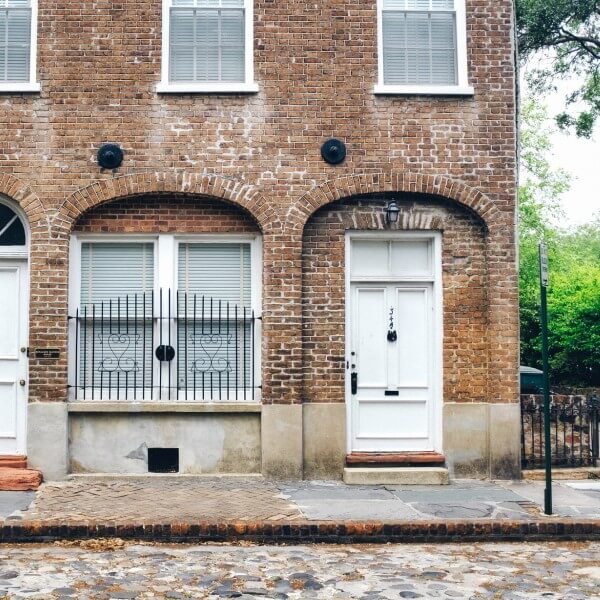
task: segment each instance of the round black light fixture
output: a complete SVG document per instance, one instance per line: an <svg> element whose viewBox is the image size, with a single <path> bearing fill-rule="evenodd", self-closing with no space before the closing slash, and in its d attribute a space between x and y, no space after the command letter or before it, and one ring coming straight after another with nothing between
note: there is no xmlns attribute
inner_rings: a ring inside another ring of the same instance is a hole
<svg viewBox="0 0 600 600"><path fill-rule="evenodd" d="M333 138L324 142L321 148L321 157L328 163L334 165L341 163L346 158L346 146L341 140Z"/></svg>
<svg viewBox="0 0 600 600"><path fill-rule="evenodd" d="M117 144L103 144L98 151L97 158L99 166L105 169L115 169L122 165L123 159L123 151Z"/></svg>

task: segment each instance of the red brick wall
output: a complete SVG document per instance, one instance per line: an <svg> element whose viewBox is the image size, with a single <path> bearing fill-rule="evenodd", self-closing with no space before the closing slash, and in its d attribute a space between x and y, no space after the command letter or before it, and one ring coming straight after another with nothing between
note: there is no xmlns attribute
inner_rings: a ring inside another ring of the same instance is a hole
<svg viewBox="0 0 600 600"><path fill-rule="evenodd" d="M485 252L485 236L483 224L477 217L449 203L425 197L403 201L397 229L442 231L443 321L444 401L486 402L488 361L485 342L487 311ZM366 199L335 204L322 209L312 216L305 229L303 245L303 326L304 376L303 397L306 402L345 402L345 232L351 230L384 230L381 204Z"/></svg>
<svg viewBox="0 0 600 600"><path fill-rule="evenodd" d="M141 197L107 203L97 207L84 214L76 223L73 230L82 232L97 233L164 233L168 232L189 233L257 233L259 229L251 217L243 212L237 207L209 198L168 195L150 197Z"/></svg>
<svg viewBox="0 0 600 600"><path fill-rule="evenodd" d="M28 212L32 230L30 346L62 348L63 358L57 362L31 360L30 392L31 400L61 400L66 396L66 317L68 274L68 238L75 219L97 204L116 198L160 192L183 192L226 199L251 211L264 235L264 318L263 393L266 402L300 402L302 397L301 272L302 227L313 211L329 201L359 193L401 190L435 192L472 207L482 215L489 229L486 248L489 294L486 339L491 355L488 400L517 401L517 304L514 235L515 185L515 124L512 28L512 0L467 0L468 62L474 97L376 96L371 93L377 78L375 0L255 0L255 76L260 92L248 95L159 95L154 89L160 78L161 42L161 0L42 1L39 13L38 66L40 94L2 94L0 117L0 191L20 202ZM125 150L125 163L116 173L100 171L94 158L100 143L119 142ZM320 144L331 135L346 140L348 159L336 168L321 161Z"/></svg>

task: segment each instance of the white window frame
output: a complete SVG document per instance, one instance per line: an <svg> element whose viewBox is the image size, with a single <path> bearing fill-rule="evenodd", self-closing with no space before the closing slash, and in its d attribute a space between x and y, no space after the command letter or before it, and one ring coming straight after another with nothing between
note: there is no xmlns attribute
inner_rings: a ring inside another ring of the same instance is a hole
<svg viewBox="0 0 600 600"><path fill-rule="evenodd" d="M0 93L5 92L39 92L41 88L40 84L36 81L37 71L37 56L38 0L31 0L31 11L30 66L29 81L17 82L0 82Z"/></svg>
<svg viewBox="0 0 600 600"><path fill-rule="evenodd" d="M383 39L383 0L377 0L377 21L378 83L374 86L373 93L379 95L474 95L474 88L468 84L466 19L466 0L455 0L456 34L457 85L385 85L384 80Z"/></svg>
<svg viewBox="0 0 600 600"><path fill-rule="evenodd" d="M262 236L258 234L177 234L173 233L149 234L99 234L83 232L76 232L71 236L70 245L69 286L69 315L74 316L81 303L81 247L83 243L152 243L154 248L154 280L153 291L157 300L160 288L178 289L178 265L179 243L250 243L250 258L251 272L250 295L251 299L250 308L254 313L255 320L254 335L254 346L255 350L254 365L255 398L239 399L212 397L208 395L203 401L199 398L186 398L180 393L180 402L202 404L226 403L231 404L249 404L261 402L261 392L262 286ZM74 381L76 360L75 351L75 322L70 318L69 325L68 348L68 382ZM112 401L124 406L134 400L117 399L104 392L102 399L95 394L91 397L75 397L75 391L69 387L68 400L72 402ZM176 400L160 400L152 390L149 396L143 389L137 396L136 402L163 402L174 404ZM158 363L153 361L154 381L158 381ZM154 317L158 315L159 307L156 300ZM155 344L157 339L158 330L155 330ZM175 360L173 368L177 371L177 365Z"/></svg>
<svg viewBox="0 0 600 600"><path fill-rule="evenodd" d="M169 77L170 51L170 9L172 5L172 0L162 0L162 50L161 79L156 88L157 93L254 93L259 91L259 87L254 81L254 0L244 0L245 20L245 66L244 70L245 78L243 82L186 82L178 83L170 82Z"/></svg>

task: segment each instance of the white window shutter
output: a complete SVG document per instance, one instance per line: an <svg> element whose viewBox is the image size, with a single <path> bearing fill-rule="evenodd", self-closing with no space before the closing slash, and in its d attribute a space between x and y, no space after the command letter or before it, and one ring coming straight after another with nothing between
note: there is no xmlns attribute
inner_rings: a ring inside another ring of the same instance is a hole
<svg viewBox="0 0 600 600"><path fill-rule="evenodd" d="M29 81L30 77L31 43L31 24L32 14L29 0L11 0L0 5L0 81L7 82L18 82Z"/></svg>

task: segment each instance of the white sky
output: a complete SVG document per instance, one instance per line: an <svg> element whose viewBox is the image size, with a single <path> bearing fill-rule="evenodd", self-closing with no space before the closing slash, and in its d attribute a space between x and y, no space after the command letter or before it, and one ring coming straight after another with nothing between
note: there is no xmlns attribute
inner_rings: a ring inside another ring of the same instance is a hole
<svg viewBox="0 0 600 600"><path fill-rule="evenodd" d="M551 163L557 167L561 167L572 175L571 190L564 194L562 205L568 221L567 225L574 225L583 224L592 220L593 216L600 214L600 123L597 123L592 140L579 138L574 134L566 134L556 130L552 136L553 152ZM572 89L572 86L560 86L558 91L545 99L549 114L552 118L564 108L564 98L568 89Z"/></svg>

